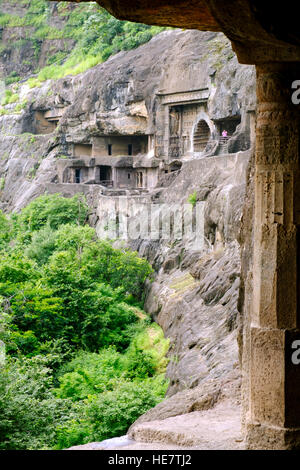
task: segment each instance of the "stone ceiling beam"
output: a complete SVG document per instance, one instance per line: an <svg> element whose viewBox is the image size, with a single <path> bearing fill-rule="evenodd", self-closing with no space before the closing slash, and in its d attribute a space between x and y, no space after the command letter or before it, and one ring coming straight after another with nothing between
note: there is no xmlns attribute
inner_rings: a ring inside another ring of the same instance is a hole
<svg viewBox="0 0 300 470"><path fill-rule="evenodd" d="M141 0L137 2L129 0L97 0L97 3L108 11L118 19L154 25L167 26L190 29L196 29L214 31L221 31L221 28L213 17L205 0ZM74 2L79 0L70 0ZM84 2L89 0L80 0Z"/></svg>

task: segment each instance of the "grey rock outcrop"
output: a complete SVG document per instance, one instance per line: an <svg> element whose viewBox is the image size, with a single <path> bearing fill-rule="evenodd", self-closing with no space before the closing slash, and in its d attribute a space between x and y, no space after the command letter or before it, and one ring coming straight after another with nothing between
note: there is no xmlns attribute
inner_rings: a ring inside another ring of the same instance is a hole
<svg viewBox="0 0 300 470"><path fill-rule="evenodd" d="M234 369L239 367L238 360L237 327L239 323L237 305L240 281L240 253L237 238L239 231L245 192L246 171L251 151L235 155L213 157L185 163L179 175L168 188L161 191L158 201L166 202L172 210L172 205L185 203L193 190L197 190L197 200L205 202L204 219L205 248L199 252L191 248L192 239L171 243L136 242L131 246L149 258L158 271L155 280L148 285L145 308L162 327L166 335L170 338L169 363L166 373L170 380L168 395L172 395L182 390L194 388L210 380L225 378Z"/></svg>

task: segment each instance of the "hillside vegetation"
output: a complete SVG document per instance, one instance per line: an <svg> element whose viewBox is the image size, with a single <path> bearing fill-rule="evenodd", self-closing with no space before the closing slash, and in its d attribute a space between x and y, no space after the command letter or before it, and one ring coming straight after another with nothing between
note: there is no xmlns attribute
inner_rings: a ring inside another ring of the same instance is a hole
<svg viewBox="0 0 300 470"><path fill-rule="evenodd" d="M86 224L88 209L82 195L67 199L54 195L45 195L36 199L19 213L7 216L0 212L0 339L5 346L6 356L0 363L0 449L58 449L124 434L130 425L142 414L163 399L167 385L164 375L167 362L165 356L168 349L168 341L164 339L162 331L142 310L144 281L152 274L152 269L146 260L139 258L136 253L123 249L114 249L109 242L97 240L95 230Z"/></svg>
<svg viewBox="0 0 300 470"><path fill-rule="evenodd" d="M148 41L163 28L117 20L95 2L90 2L79 4L71 4L67 2L50 2L46 0L1 0L0 5L0 26L2 30L1 52L10 54L11 44L3 40L5 31L13 42L13 47L21 49L32 49L37 63L36 69L32 71L32 66L25 52L21 56L21 60L29 62L23 64L28 72L37 74L37 78L31 85L35 85L46 79L57 79L70 74L78 74L97 64L106 60L113 54L123 50L130 50ZM21 78L18 70L12 70L6 78L6 84L17 82ZM41 53L46 55L46 60L40 60ZM47 41L46 50L42 51L42 45ZM20 63L18 68L23 70ZM39 66L42 62L43 66Z"/></svg>

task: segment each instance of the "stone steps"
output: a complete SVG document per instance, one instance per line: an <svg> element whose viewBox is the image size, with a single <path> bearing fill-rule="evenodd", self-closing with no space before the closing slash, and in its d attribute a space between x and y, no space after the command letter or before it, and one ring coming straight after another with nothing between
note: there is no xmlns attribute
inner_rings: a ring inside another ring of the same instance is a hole
<svg viewBox="0 0 300 470"><path fill-rule="evenodd" d="M240 416L240 412L239 408L227 403L221 403L212 409L192 412L187 414L169 418L161 421L155 421L139 424L133 427L129 434L130 438L138 442L178 445L185 448L195 448L201 450L235 450L244 448L243 439L241 433Z"/></svg>
<svg viewBox="0 0 300 470"><path fill-rule="evenodd" d="M217 152L221 155L222 154L227 154L228 152L228 141L227 143L223 143L219 145L219 152Z"/></svg>

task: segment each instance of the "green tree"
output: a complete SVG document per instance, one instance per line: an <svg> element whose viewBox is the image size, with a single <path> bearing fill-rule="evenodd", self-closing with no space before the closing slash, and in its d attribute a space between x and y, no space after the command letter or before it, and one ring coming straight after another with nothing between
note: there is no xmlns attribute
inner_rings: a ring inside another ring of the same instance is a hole
<svg viewBox="0 0 300 470"><path fill-rule="evenodd" d="M20 231L28 231L33 232L39 230L47 225L52 229L56 229L61 225L70 223L74 223L79 225L83 225L87 218L88 208L85 200L83 196L77 195L71 198L63 198L58 194L41 196L32 201L28 206L26 206L16 218L17 230Z"/></svg>
<svg viewBox="0 0 300 470"><path fill-rule="evenodd" d="M56 427L62 424L71 417L72 402L54 397L51 390L53 381L51 371L48 366L49 359L38 356L32 359L10 360L0 369L0 449L4 450L41 449L51 449L55 445L56 435Z"/></svg>
<svg viewBox="0 0 300 470"><path fill-rule="evenodd" d="M21 283L30 280L34 280L38 278L39 274L36 263L28 258L19 250L15 250L7 253L1 253L0 276L0 283L14 283L12 284Z"/></svg>
<svg viewBox="0 0 300 470"><path fill-rule="evenodd" d="M49 258L55 250L57 246L56 243L57 236L57 232L47 225L38 231L33 233L31 237L31 242L25 250L25 254L31 259L36 261L40 265L46 264Z"/></svg>
<svg viewBox="0 0 300 470"><path fill-rule="evenodd" d="M130 425L140 416L158 403L165 392L167 383L160 379L156 383L120 381L118 386L114 390L101 393L97 398L90 397L85 407L81 409L76 418L58 426L57 431L57 448L61 449L82 443L98 441L105 439L123 435L126 433Z"/></svg>
<svg viewBox="0 0 300 470"><path fill-rule="evenodd" d="M12 228L11 224L9 220L4 213L0 210L0 250L6 248L8 244L12 237Z"/></svg>

